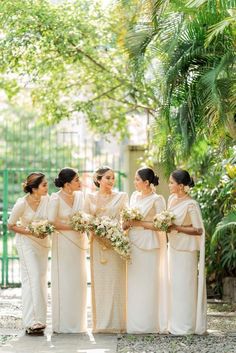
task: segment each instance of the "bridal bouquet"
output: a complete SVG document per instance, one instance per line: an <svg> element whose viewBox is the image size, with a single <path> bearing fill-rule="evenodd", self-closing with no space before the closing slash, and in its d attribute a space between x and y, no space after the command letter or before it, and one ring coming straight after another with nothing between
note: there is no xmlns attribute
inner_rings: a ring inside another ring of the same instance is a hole
<svg viewBox="0 0 236 353"><path fill-rule="evenodd" d="M144 219L143 218L142 214L141 214L139 209L137 208L127 208L129 207L125 208L121 211L121 217L123 221L140 220Z"/></svg>
<svg viewBox="0 0 236 353"><path fill-rule="evenodd" d="M108 217L104 216L95 218L92 224L93 230L97 240L103 244L107 248L111 248L115 251L125 260L130 260L130 254L131 250L129 240L124 234L117 220L111 219Z"/></svg>
<svg viewBox="0 0 236 353"><path fill-rule="evenodd" d="M77 211L75 214L74 213L70 219L70 225L71 225L73 230L77 231L82 232L88 231L90 229L90 225L92 217L84 212L80 211Z"/></svg>
<svg viewBox="0 0 236 353"><path fill-rule="evenodd" d="M43 239L54 232L55 232L55 227L46 220L34 220L36 221L32 221L28 226L28 230L32 233L32 235L38 238Z"/></svg>
<svg viewBox="0 0 236 353"><path fill-rule="evenodd" d="M167 232L169 225L170 227L172 223L175 218L175 215L170 211L163 211L160 213L155 215L154 219L153 220L154 227L158 229L159 230Z"/></svg>

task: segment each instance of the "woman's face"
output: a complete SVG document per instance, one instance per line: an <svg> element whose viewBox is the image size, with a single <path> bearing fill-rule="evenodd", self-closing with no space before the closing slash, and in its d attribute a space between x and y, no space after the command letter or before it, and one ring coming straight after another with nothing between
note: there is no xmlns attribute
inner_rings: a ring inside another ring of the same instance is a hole
<svg viewBox="0 0 236 353"><path fill-rule="evenodd" d="M146 181L148 180L144 181L142 179L137 172L136 172L134 180L134 184L137 191L142 192L142 191L147 189L148 181Z"/></svg>
<svg viewBox="0 0 236 353"><path fill-rule="evenodd" d="M68 185L70 189L72 192L77 191L81 189L81 183L79 177L79 176L77 173L69 184L68 182Z"/></svg>
<svg viewBox="0 0 236 353"><path fill-rule="evenodd" d="M178 184L172 176L170 176L169 181L169 189L171 194L174 193L178 193L181 189L181 185L183 184Z"/></svg>
<svg viewBox="0 0 236 353"><path fill-rule="evenodd" d="M32 189L33 193L33 194L37 194L39 196L43 196L47 195L48 191L48 183L46 179L44 177L42 181L39 185L38 188L34 188Z"/></svg>
<svg viewBox="0 0 236 353"><path fill-rule="evenodd" d="M115 180L115 176L113 171L112 170L108 170L102 177L100 180L100 189L112 190L113 186L114 188Z"/></svg>

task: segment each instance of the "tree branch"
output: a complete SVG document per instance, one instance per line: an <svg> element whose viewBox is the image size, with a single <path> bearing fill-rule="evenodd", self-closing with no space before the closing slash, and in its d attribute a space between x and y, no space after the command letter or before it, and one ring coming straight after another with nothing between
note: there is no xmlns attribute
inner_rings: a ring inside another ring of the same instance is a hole
<svg viewBox="0 0 236 353"><path fill-rule="evenodd" d="M134 109L136 108L140 108L149 110L151 114L151 110L153 112L157 112L157 110L151 107L148 107L140 104L132 103L126 100L120 100L112 97L108 95L107 96L108 98L115 101L125 104L130 105L134 107Z"/></svg>

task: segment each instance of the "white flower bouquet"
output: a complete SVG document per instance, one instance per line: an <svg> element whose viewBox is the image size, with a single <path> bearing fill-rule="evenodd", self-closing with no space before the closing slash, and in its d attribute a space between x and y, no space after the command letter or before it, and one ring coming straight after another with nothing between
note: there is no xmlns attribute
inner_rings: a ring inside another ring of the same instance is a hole
<svg viewBox="0 0 236 353"><path fill-rule="evenodd" d="M47 221L49 220L35 220L30 223L27 228L32 234L35 237L42 239L46 238L46 237L54 232L55 232L55 228L52 224Z"/></svg>
<svg viewBox="0 0 236 353"><path fill-rule="evenodd" d="M94 234L96 238L101 244L107 248L113 249L115 251L125 260L130 260L130 254L131 250L129 241L127 237L126 237L117 220L111 219L108 217L104 216L95 218L92 224Z"/></svg>
<svg viewBox="0 0 236 353"><path fill-rule="evenodd" d="M125 208L121 211L121 215L122 221L142 220L143 218L143 217L139 209L137 208L127 208L129 207Z"/></svg>
<svg viewBox="0 0 236 353"><path fill-rule="evenodd" d="M76 213L72 215L69 222L72 227L72 229L76 231L83 232L87 231L90 229L90 225L92 217L86 213L81 211L77 211Z"/></svg>
<svg viewBox="0 0 236 353"><path fill-rule="evenodd" d="M160 213L155 215L155 216L153 220L154 227L158 229L159 230L164 231L166 232L173 222L174 218L175 220L175 215L170 211L163 211Z"/></svg>

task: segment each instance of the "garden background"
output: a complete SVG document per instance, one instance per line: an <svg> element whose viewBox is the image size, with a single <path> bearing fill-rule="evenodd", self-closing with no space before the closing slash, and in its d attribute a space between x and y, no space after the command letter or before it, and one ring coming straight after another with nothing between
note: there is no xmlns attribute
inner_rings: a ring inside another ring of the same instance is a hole
<svg viewBox="0 0 236 353"><path fill-rule="evenodd" d="M91 187L91 171L100 164L108 163L113 166L118 176L117 188L131 190L132 173L136 165L146 164L156 168L162 174L163 184L167 183L169 172L178 167L187 168L194 177L197 184L192 194L200 203L206 229L206 271L209 297L222 298L224 278L233 278L224 294L235 301L236 251L236 114L235 55L236 13L234 0L192 0L188 1L142 0L96 1L2 0L0 8L0 124L1 232L2 236L1 264L3 272L7 265L3 254L11 238L6 228L8 214L13 203L20 193L20 184L29 170L45 170L51 179L59 169L67 165L78 168L87 187Z"/></svg>

